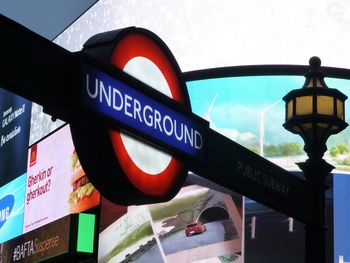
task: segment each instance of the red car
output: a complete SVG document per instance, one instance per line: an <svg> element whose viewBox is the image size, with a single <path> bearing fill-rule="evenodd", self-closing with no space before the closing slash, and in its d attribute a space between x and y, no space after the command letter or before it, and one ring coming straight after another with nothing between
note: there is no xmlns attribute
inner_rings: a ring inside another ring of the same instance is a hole
<svg viewBox="0 0 350 263"><path fill-rule="evenodd" d="M185 232L186 236L190 236L196 234L200 234L206 231L206 227L203 223L199 222L194 222L190 224L188 224L185 228Z"/></svg>

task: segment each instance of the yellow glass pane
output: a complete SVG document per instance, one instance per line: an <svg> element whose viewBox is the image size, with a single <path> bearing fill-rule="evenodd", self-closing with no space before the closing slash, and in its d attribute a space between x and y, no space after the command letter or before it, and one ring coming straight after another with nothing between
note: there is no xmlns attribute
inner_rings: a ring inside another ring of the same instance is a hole
<svg viewBox="0 0 350 263"><path fill-rule="evenodd" d="M343 102L339 100L337 100L337 115L340 119L344 120L343 104Z"/></svg>
<svg viewBox="0 0 350 263"><path fill-rule="evenodd" d="M300 97L297 97L296 100L296 114L297 116L304 115L312 114L312 96L304 96Z"/></svg>
<svg viewBox="0 0 350 263"><path fill-rule="evenodd" d="M287 111L287 118L288 120L292 118L293 116L293 100L292 100L288 102Z"/></svg>
<svg viewBox="0 0 350 263"><path fill-rule="evenodd" d="M329 115L333 115L334 113L334 98L329 96L317 96L317 112L318 114Z"/></svg>

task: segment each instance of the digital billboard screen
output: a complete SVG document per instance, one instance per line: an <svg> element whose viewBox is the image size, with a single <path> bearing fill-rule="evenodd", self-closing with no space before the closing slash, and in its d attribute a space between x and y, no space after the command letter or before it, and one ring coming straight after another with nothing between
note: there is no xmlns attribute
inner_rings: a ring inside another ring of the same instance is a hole
<svg viewBox="0 0 350 263"><path fill-rule="evenodd" d="M25 99L0 88L0 119L1 123L0 130L0 161L1 165L0 174L0 187L26 172L27 152L29 141L29 132L31 113L31 107L32 103Z"/></svg>
<svg viewBox="0 0 350 263"><path fill-rule="evenodd" d="M333 213L334 217L334 263L343 263L350 262L350 228L349 224L350 210L350 206L348 200L350 193L350 179L348 174L335 173L333 177L334 207Z"/></svg>
<svg viewBox="0 0 350 263"><path fill-rule="evenodd" d="M25 211L23 231L25 233L69 214L70 213L77 213L93 207L99 204L100 197L97 191L88 180L81 166L72 141L69 126L67 125L48 137L31 147L28 152L28 165L26 185Z"/></svg>
<svg viewBox="0 0 350 263"><path fill-rule="evenodd" d="M21 262L37 262L60 255L61 254L68 252L70 239L70 223L71 219L68 215L45 226L30 232L1 244L2 253L0 255L0 262L4 263Z"/></svg>
<svg viewBox="0 0 350 263"><path fill-rule="evenodd" d="M22 230L24 214L24 206L26 183L27 174L23 174L14 180L0 188L0 244L6 241L22 234Z"/></svg>
<svg viewBox="0 0 350 263"><path fill-rule="evenodd" d="M298 169L295 163L302 161L307 158L302 149L303 143L300 138L285 131L281 126L284 121L284 105L281 98L291 90L302 86L304 78L299 76L266 76L262 77L244 77L188 82L188 86L193 110L199 115L210 121L212 128L284 168L291 170ZM102 1L61 36L55 41L69 49L80 50L83 42L94 33L131 25L138 21L147 28L152 28L163 37L175 50L176 57L180 62L182 69L193 70L206 65L210 67L237 64L245 64L250 61L256 62L265 60L269 63L282 62L280 52L276 52L275 56L265 52L252 52L248 55L241 50L245 45L241 45L246 39L247 27L239 33L243 42L237 42L237 34L223 44L225 48L220 50L221 54L214 52L208 56L200 55L215 49L215 41L219 38L212 37L213 41L207 41L205 45L198 49L198 45L194 45L195 52L189 52L188 43L183 41L184 37L179 38L172 32L179 31L183 22L173 24L171 17L179 12L184 15L177 7L171 8L170 13L162 14L163 5L158 9L153 5L145 4L144 8L139 8L138 15L130 20L124 15L130 10L135 10L134 1L128 1L123 8L109 6L116 12L105 12L106 5L110 5L109 1ZM31 172L32 180L26 181L27 187L26 202L29 210L33 210L34 205L41 197L46 196L52 191L50 178L57 169L52 165L39 161L39 165ZM325 158L338 169L344 171L349 170L350 161L349 138L349 129L341 134L330 138ZM168 249L165 240L175 234L170 230L157 228L158 221L165 222L167 226L173 227L166 217L158 217L156 205L149 205L148 210L153 233L160 255L171 260L172 254L182 253L182 249L172 251ZM246 205L252 208L247 217L247 231L252 237L264 229L259 224L272 214L253 202L247 201ZM336 13L342 4L327 3L320 6L331 25L340 25L344 28L344 17ZM31 144L35 142L57 127L49 121L49 116L44 120L51 127L46 130L46 124L41 123L41 111L38 116L31 134ZM267 229L273 220L279 221L274 226L281 225L282 233L293 235L300 232L295 230L295 221L282 215L275 215L266 225ZM202 25L208 21L215 21L217 12L213 12L216 4L212 4L191 21L195 20ZM259 9L260 13L267 14L269 19L263 22L276 21L276 14L283 15L284 8L277 6L273 8L266 6ZM205 33L209 35L219 31L222 38L227 39L227 27L213 23ZM331 87L338 88L348 95L348 81L327 79L327 83ZM193 34L197 41L202 33L192 22L186 34ZM313 28L314 20L300 20L297 27L304 28L307 22L309 28ZM28 221L30 225L40 225L40 221L50 221L41 216ZM318 16L310 6L304 6L303 12L308 13L313 19ZM31 148L28 156L36 155L40 149L40 143ZM175 25L171 31L168 27L159 27L159 21ZM240 5L248 14L254 9L242 3ZM149 18L144 10L155 12L160 15ZM282 52L287 55L287 61L295 61L293 56L288 55L296 52ZM124 254L124 259L128 260L135 254L133 252ZM303 52L299 52L297 60L302 63ZM264 35L264 31L251 36L258 38ZM271 46L263 45L250 44L263 49ZM237 16L238 21L237 25L244 20L244 16ZM80 195L70 194L71 200L75 200ZM30 165L36 166L34 159L29 161ZM233 21L231 14L224 17ZM253 226L260 227L256 231L252 231ZM118 258L118 254L114 250L113 257ZM160 210L167 210L163 203ZM116 13L125 14L120 16L111 15ZM346 261L346 254L340 256ZM203 14L209 19L202 20ZM168 19L162 19L162 15L166 15ZM250 245L257 240L252 238ZM288 37L281 41L289 41ZM99 15L91 16L92 12ZM186 6L190 8L198 8L193 6ZM40 132L35 136L35 130ZM188 252L193 250L183 248ZM89 28L86 24L94 25ZM234 52L225 52L229 49ZM50 196L49 202L54 199ZM255 55L260 54L260 59ZM43 204L38 202L38 207ZM193 59L194 56L201 59Z"/></svg>
<svg viewBox="0 0 350 263"><path fill-rule="evenodd" d="M203 260L209 262L242 262L243 245L242 196L235 194L234 198L229 194L198 185L189 185L182 188L175 198L167 202L141 206L131 206L127 207L114 205L104 199L101 203L101 209L98 263L121 262L129 260L136 262L195 262Z"/></svg>
<svg viewBox="0 0 350 263"><path fill-rule="evenodd" d="M56 121L52 121L52 119L50 115L44 113L43 108L43 107L35 103L32 103L32 111L30 123L30 130L29 145L32 145L44 137L55 131L57 129L65 124L64 122L58 119Z"/></svg>
<svg viewBox="0 0 350 263"><path fill-rule="evenodd" d="M141 206L137 207L127 207L128 211L119 218L100 233L99 238L98 262L121 262L124 260L134 260L134 262L163 262L162 257L153 232L149 212L146 206ZM119 209L115 207L114 211L120 213ZM101 222L105 219L101 218Z"/></svg>
<svg viewBox="0 0 350 263"><path fill-rule="evenodd" d="M242 0L232 1L225 1L219 4L215 1L203 0L199 3L185 0L173 2L146 1L138 2L130 0L119 2L108 0L101 0L83 15L56 39L57 43L70 50L75 51L81 50L83 43L91 36L98 33L136 25L156 32L171 49L180 65L182 71L189 71L208 68L242 65L291 64L306 64L309 57L316 54L330 66L350 68L348 49L349 37L348 33L349 13L349 5L347 1L341 0L334 0L320 1L315 7L314 2L297 0L286 4L279 2L254 2Z"/></svg>
<svg viewBox="0 0 350 263"><path fill-rule="evenodd" d="M304 262L305 258L305 228L304 224L292 218L277 212L252 200L245 198L245 236L244 249L245 253L244 258L244 263L250 263L259 262L262 258L264 262L276 262L293 263Z"/></svg>
<svg viewBox="0 0 350 263"><path fill-rule="evenodd" d="M285 169L290 170L300 170L295 163L305 161L307 156L303 149L304 143L300 137L285 130L282 125L285 121L285 104L282 98L291 90L301 88L305 80L304 76L246 76L240 77L216 78L186 82L189 93L193 112L209 121L211 128ZM329 138L327 144L328 151L324 155L325 160L341 171L349 171L350 149L349 145L350 129L345 129L344 131ZM350 80L326 78L326 82L329 87L338 89L346 95L350 96ZM346 121L349 123L350 107L345 106ZM346 100L346 106L350 103Z"/></svg>
<svg viewBox="0 0 350 263"><path fill-rule="evenodd" d="M209 188L196 185L191 185L182 188L176 197L166 203L162 203L149 205L149 210L152 218L154 230L159 239L166 258L167 262L192 262L202 260L208 260L209 262L225 258L239 259L238 254L242 253L242 218L240 212L242 209L242 198L238 203L233 201L231 195L214 190Z"/></svg>

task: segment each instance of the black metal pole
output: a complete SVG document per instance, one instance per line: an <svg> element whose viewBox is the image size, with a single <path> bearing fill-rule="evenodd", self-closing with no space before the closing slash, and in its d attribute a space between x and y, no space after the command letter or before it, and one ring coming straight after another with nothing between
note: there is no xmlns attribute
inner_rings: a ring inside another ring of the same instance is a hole
<svg viewBox="0 0 350 263"><path fill-rule="evenodd" d="M319 219L318 223L310 223L306 224L305 228L306 232L305 239L305 263L326 263L326 230L327 232L326 223L326 204L325 193L327 189L326 182L326 177L331 171L334 167L322 159L309 159L305 162L301 163L298 163L298 165L303 172L305 177L307 181L314 190L315 197L314 200L315 200L314 209L315 217Z"/></svg>

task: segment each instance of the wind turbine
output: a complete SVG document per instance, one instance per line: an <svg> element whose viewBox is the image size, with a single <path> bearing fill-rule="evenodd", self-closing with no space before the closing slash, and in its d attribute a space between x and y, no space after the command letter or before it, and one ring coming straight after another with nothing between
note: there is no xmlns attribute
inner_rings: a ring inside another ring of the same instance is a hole
<svg viewBox="0 0 350 263"><path fill-rule="evenodd" d="M210 127L215 130L218 130L213 121L211 118L211 112L214 106L215 102L217 98L217 94L216 94L211 102L207 111L203 116L203 118L209 122L210 123Z"/></svg>
<svg viewBox="0 0 350 263"><path fill-rule="evenodd" d="M264 141L264 136L265 130L264 123L265 113L270 109L282 101L280 100L278 100L264 108L263 110L259 111L254 110L244 106L238 105L236 106L238 107L254 114L256 114L258 115L259 123L259 152L260 156L264 157L264 147L263 149Z"/></svg>

